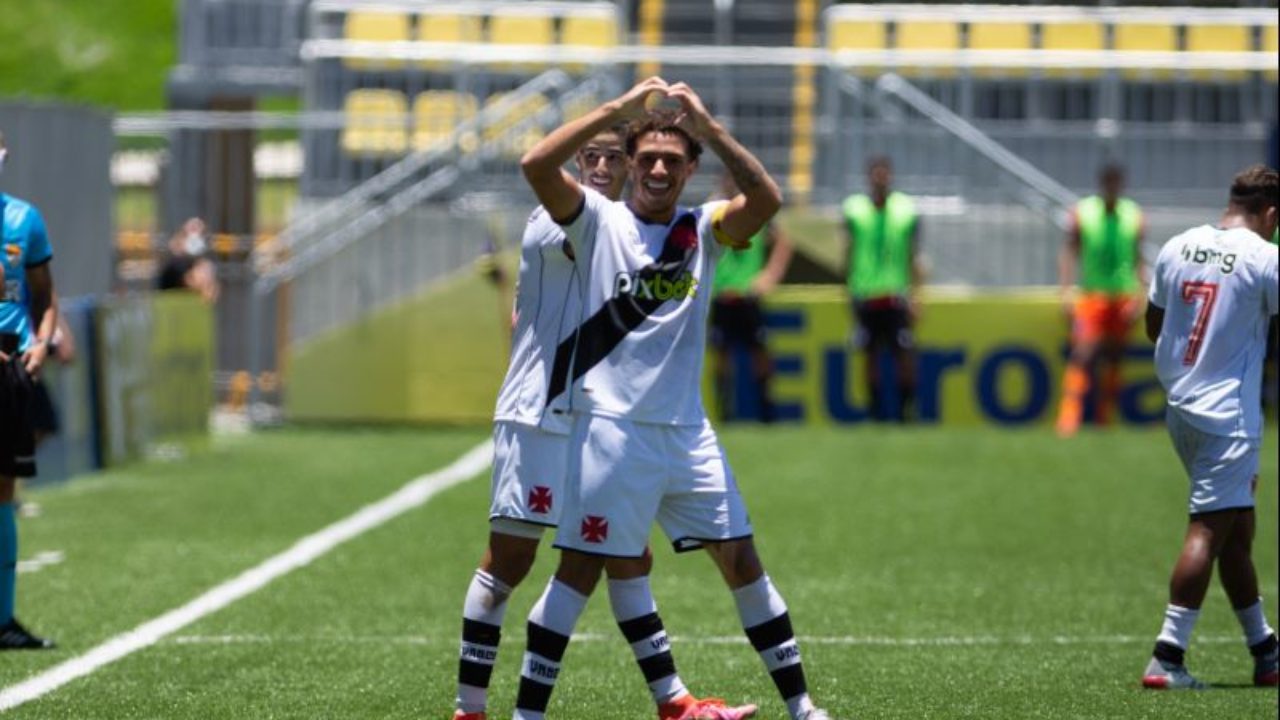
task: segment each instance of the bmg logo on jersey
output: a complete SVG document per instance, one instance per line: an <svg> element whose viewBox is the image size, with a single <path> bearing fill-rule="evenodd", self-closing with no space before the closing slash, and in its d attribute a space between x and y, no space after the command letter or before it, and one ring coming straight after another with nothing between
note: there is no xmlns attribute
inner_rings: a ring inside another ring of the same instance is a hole
<svg viewBox="0 0 1280 720"><path fill-rule="evenodd" d="M673 300L682 301L696 296L698 286L698 282L691 272L685 271L677 278L673 280L660 275L646 277L638 273L619 273L615 278L614 297L631 296L637 299L662 301Z"/></svg>
<svg viewBox="0 0 1280 720"><path fill-rule="evenodd" d="M1234 253L1226 253L1210 248L1205 248L1197 246L1193 248L1188 245L1183 245L1181 254L1184 261L1202 265L1218 265L1220 271L1224 274L1232 274L1238 256Z"/></svg>

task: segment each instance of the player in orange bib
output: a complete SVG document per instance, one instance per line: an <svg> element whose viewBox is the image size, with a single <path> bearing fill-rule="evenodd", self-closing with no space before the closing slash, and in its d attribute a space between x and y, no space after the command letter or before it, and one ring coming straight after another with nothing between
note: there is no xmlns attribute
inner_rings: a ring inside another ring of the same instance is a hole
<svg viewBox="0 0 1280 720"><path fill-rule="evenodd" d="M1071 214L1070 228L1059 259L1059 273L1064 305L1072 320L1072 347L1063 384L1063 394L1057 425L1058 434L1065 437L1076 433L1081 423L1085 399L1090 391L1094 369L1100 370L1101 385L1095 413L1099 424L1108 424L1118 395L1121 365L1127 337L1143 307L1139 292L1144 283L1141 248L1145 231L1145 220L1137 202L1122 196L1125 179L1123 167L1108 164L1100 175L1100 194L1081 200ZM1072 292L1078 274L1079 293ZM1100 359L1105 361L1105 368L1095 368Z"/></svg>

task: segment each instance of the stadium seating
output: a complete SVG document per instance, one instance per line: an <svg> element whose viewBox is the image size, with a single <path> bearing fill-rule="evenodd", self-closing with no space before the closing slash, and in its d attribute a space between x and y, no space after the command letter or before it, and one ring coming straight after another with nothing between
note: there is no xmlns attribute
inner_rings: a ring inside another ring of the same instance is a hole
<svg viewBox="0 0 1280 720"><path fill-rule="evenodd" d="M1237 24L1193 24L1186 27L1186 50L1190 52L1247 52L1253 49L1252 45L1251 28ZM1242 72L1230 72L1198 70L1191 72L1191 77L1200 80L1223 79L1240 80L1246 75Z"/></svg>
<svg viewBox="0 0 1280 720"><path fill-rule="evenodd" d="M1041 49L1052 51L1077 52L1099 52L1106 49L1106 28L1101 22L1081 17L1075 18L1064 17L1060 19L1046 19L1041 26ZM1050 77L1091 76L1099 75L1097 71L1084 71L1063 69L1047 71L1045 75Z"/></svg>
<svg viewBox="0 0 1280 720"><path fill-rule="evenodd" d="M982 51L1029 51L1033 49L1033 24L1019 19L1007 21L993 20L973 20L969 24L967 49ZM974 73L983 77L1014 76L1022 76L1026 74L1025 68L1010 67L984 68Z"/></svg>
<svg viewBox="0 0 1280 720"><path fill-rule="evenodd" d="M403 13L354 11L347 14L344 25L344 36L346 40L373 42L404 42L410 40L410 16ZM395 69L404 67L404 61L391 59L383 60L364 58L348 58L346 64L350 69L365 70Z"/></svg>
<svg viewBox="0 0 1280 720"><path fill-rule="evenodd" d="M1263 28L1262 41L1262 50L1273 55L1280 54L1280 29L1275 25L1270 25ZM1267 77L1274 81L1280 74L1274 64L1272 68L1266 71Z"/></svg>
<svg viewBox="0 0 1280 720"><path fill-rule="evenodd" d="M888 26L882 19L860 17L848 19L838 18L827 24L827 48L832 51L880 51L888 48ZM869 74L878 69L869 65L862 65L854 70L862 74Z"/></svg>
<svg viewBox="0 0 1280 720"><path fill-rule="evenodd" d="M498 118L485 126L482 136L486 143L502 141L501 156L509 158L515 158L520 156L545 136L540 127L532 123L515 138L502 138L517 124L528 119L548 106L546 98L540 95L535 95L510 108ZM486 110L495 106L506 97L508 93L495 93L487 98L484 104Z"/></svg>
<svg viewBox="0 0 1280 720"><path fill-rule="evenodd" d="M610 48L616 46L618 39L618 30L615 18L607 13L570 14L562 19L560 41L561 46L581 46L597 48ZM566 69L573 71L583 71L587 66L580 63L565 64Z"/></svg>
<svg viewBox="0 0 1280 720"><path fill-rule="evenodd" d="M549 46L555 43L553 16L536 7L526 9L517 6L497 8L489 18L489 43L496 45L522 45ZM535 71L546 67L546 63L495 63L492 68L502 71Z"/></svg>
<svg viewBox="0 0 1280 720"><path fill-rule="evenodd" d="M1151 18L1142 17L1131 21L1127 20L1117 22L1113 28L1114 45L1113 49L1120 52L1175 52L1179 51L1177 27L1173 23L1161 21ZM1173 76L1168 70L1130 69L1122 70L1122 76L1133 79L1167 79Z"/></svg>
<svg viewBox="0 0 1280 720"><path fill-rule="evenodd" d="M961 25L951 20L916 18L908 16L897 21L896 49L907 51L955 51L961 49ZM908 76L919 75L942 77L954 75L954 68L934 67L922 69L903 67L901 73Z"/></svg>
<svg viewBox="0 0 1280 720"><path fill-rule="evenodd" d="M450 13L437 13L433 12L418 15L416 41L428 43L469 43L482 41L482 16ZM421 64L426 69L438 70L448 67L449 63L438 61L427 61Z"/></svg>
<svg viewBox="0 0 1280 720"><path fill-rule="evenodd" d="M367 156L403 154L408 148L407 120L408 112L406 97L398 91L382 89L359 89L349 92L344 101L345 122L340 142L342 148L347 154Z"/></svg>
<svg viewBox="0 0 1280 720"><path fill-rule="evenodd" d="M420 93L414 100L413 107L414 129L412 143L414 150L419 151L424 150L439 142L448 139L458 125L475 117L478 103L475 97L467 93L439 90Z"/></svg>

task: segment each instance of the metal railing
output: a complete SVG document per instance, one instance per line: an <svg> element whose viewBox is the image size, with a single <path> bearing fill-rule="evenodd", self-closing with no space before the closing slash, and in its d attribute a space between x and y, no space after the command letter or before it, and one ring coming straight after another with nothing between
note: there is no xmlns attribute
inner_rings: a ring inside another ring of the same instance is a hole
<svg viewBox="0 0 1280 720"><path fill-rule="evenodd" d="M276 243L265 250L271 253L291 252L314 241L316 237L332 234L335 225L362 213L372 204L383 201L413 182L425 169L458 152L463 139L485 128L532 96L563 93L574 87L571 77L559 70L550 70L534 78L493 106L482 111L478 117L459 124L449 136L426 150L411 153L339 196L314 208L287 227L279 236Z"/></svg>
<svg viewBox="0 0 1280 720"><path fill-rule="evenodd" d="M514 204L491 197L487 212L476 212L475 202L484 202L485 193L473 191L490 185L494 159L501 156L507 143L535 126L545 131L563 121L565 107L614 89L608 76L596 75L573 85L565 74L551 70L455 128L451 135L425 151L415 153L320 209L297 229L285 231L289 242L261 248L254 257L258 275L253 287L249 324L251 377L261 377L275 356L268 326L284 332L273 341L296 345L393 304L466 267L492 246L495 235L511 233L532 203ZM548 99L542 110L504 128L500 135L486 137L486 129L535 94ZM256 384L250 394L250 408L259 408L260 392ZM505 176L517 176L514 164L500 165Z"/></svg>

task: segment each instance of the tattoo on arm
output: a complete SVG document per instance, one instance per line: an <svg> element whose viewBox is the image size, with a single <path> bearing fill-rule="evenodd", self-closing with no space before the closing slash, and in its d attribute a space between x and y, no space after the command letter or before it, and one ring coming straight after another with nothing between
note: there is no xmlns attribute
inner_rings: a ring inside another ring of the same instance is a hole
<svg viewBox="0 0 1280 720"><path fill-rule="evenodd" d="M761 163L735 140L726 135L723 137L713 136L708 142L712 149L721 159L741 192L747 193L763 185L767 174Z"/></svg>

